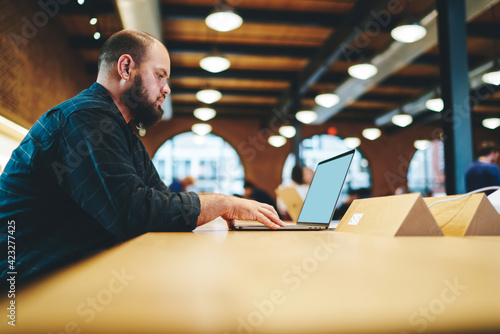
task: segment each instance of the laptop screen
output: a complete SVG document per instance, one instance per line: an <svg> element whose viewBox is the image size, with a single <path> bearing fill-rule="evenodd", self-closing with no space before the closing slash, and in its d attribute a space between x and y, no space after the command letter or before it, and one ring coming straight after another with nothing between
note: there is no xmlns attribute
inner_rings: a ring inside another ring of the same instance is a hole
<svg viewBox="0 0 500 334"><path fill-rule="evenodd" d="M319 163L317 167L298 219L298 223L306 223L329 224L332 217L351 163L355 151L352 150Z"/></svg>

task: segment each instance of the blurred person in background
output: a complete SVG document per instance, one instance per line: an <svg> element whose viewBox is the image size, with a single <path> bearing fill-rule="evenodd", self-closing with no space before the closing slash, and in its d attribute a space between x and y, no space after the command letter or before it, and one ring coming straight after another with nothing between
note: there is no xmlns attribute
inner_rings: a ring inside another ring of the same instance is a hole
<svg viewBox="0 0 500 334"><path fill-rule="evenodd" d="M478 159L467 168L465 176L466 192L469 192L478 189L490 186L500 186L500 173L498 165L496 163L498 159L499 153L497 146L491 142L486 142L481 144L478 150ZM489 195L493 190L485 192Z"/></svg>
<svg viewBox="0 0 500 334"><path fill-rule="evenodd" d="M195 177L190 176L186 176L188 177L181 179L174 178L173 182L169 185L169 189L173 192L178 193L187 191L188 187L194 185L196 181Z"/></svg>

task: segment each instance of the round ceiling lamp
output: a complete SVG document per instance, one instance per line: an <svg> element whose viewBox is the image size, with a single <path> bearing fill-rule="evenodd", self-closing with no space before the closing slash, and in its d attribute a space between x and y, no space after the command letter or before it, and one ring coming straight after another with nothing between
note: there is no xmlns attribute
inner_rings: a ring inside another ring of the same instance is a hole
<svg viewBox="0 0 500 334"><path fill-rule="evenodd" d="M360 64L354 65L348 68L348 72L350 76L361 80L366 80L372 77L378 73L378 71L377 67L371 64L367 63L362 63L364 64Z"/></svg>
<svg viewBox="0 0 500 334"><path fill-rule="evenodd" d="M234 30L241 26L244 20L237 14L228 6L224 6L227 7L215 11L206 17L205 22L208 27L214 30L221 32L226 32Z"/></svg>
<svg viewBox="0 0 500 334"><path fill-rule="evenodd" d="M493 71L483 74L481 78L482 78L482 81L488 84L495 85L497 86L500 85L500 71L496 70L498 71Z"/></svg>
<svg viewBox="0 0 500 334"><path fill-rule="evenodd" d="M198 91L196 94L196 98L200 101L207 104L211 104L221 99L222 95L219 91L211 89L206 89L204 90Z"/></svg>
<svg viewBox="0 0 500 334"><path fill-rule="evenodd" d="M348 137L344 139L344 144L349 148L353 149L359 147L361 143L360 139L356 137Z"/></svg>
<svg viewBox="0 0 500 334"><path fill-rule="evenodd" d="M323 93L325 94L320 94L315 97L315 101L317 104L322 106L326 108L329 108L339 103L340 99L338 95L331 93Z"/></svg>
<svg viewBox="0 0 500 334"><path fill-rule="evenodd" d="M194 110L194 116L199 119L203 121L207 121L215 117L216 113L216 111L212 108L198 108Z"/></svg>
<svg viewBox="0 0 500 334"><path fill-rule="evenodd" d="M274 147L279 147L283 146L286 142L286 138L280 135L272 135L274 136L270 136L268 139L269 144Z"/></svg>
<svg viewBox="0 0 500 334"><path fill-rule="evenodd" d="M394 124L400 127L405 127L409 125L413 122L413 118L411 115L407 114L396 114L398 115L394 115L391 120L393 124Z"/></svg>
<svg viewBox="0 0 500 334"><path fill-rule="evenodd" d="M280 135L284 136L282 137L290 138L294 137L296 134L296 129L294 126L288 125L283 125L285 126L281 126L278 131L279 131Z"/></svg>
<svg viewBox="0 0 500 334"><path fill-rule="evenodd" d="M482 124L485 128L492 129L492 130L498 128L500 125L500 118L487 118L482 121Z"/></svg>
<svg viewBox="0 0 500 334"><path fill-rule="evenodd" d="M208 138L204 135L202 136L195 134L192 138L193 142L197 145L201 145L200 146L206 143L207 139Z"/></svg>
<svg viewBox="0 0 500 334"><path fill-rule="evenodd" d="M226 58L222 56L218 55L210 55L200 60L200 67L209 72L214 73L219 73L226 70L230 67L230 61Z"/></svg>
<svg viewBox="0 0 500 334"><path fill-rule="evenodd" d="M427 100L425 103L425 107L430 110L436 112L441 112L444 108L444 103L442 99L440 98L434 98Z"/></svg>
<svg viewBox="0 0 500 334"><path fill-rule="evenodd" d="M317 114L315 111L309 110L303 110L298 112L297 112L295 116L298 121L305 124L309 124L313 122L317 119Z"/></svg>
<svg viewBox="0 0 500 334"><path fill-rule="evenodd" d="M430 147L430 141L428 140L416 140L414 143L414 147L418 150L425 150Z"/></svg>
<svg viewBox="0 0 500 334"><path fill-rule="evenodd" d="M377 128L367 128L362 131L363 138L364 137L370 140L374 140L380 137L381 135L381 130Z"/></svg>
<svg viewBox="0 0 500 334"><path fill-rule="evenodd" d="M203 136L211 132L212 130L212 128L210 124L202 123L197 123L193 125L191 129L196 135Z"/></svg>
<svg viewBox="0 0 500 334"><path fill-rule="evenodd" d="M391 35L393 39L399 42L406 43L413 43L418 41L425 37L427 32L426 28L421 25L417 23L413 23L415 24L410 24L398 26L391 31Z"/></svg>

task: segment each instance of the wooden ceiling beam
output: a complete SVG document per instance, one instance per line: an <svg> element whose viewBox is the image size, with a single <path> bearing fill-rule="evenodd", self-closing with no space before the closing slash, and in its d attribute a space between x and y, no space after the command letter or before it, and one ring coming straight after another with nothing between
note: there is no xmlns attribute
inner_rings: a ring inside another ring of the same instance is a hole
<svg viewBox="0 0 500 334"><path fill-rule="evenodd" d="M245 23L268 23L299 26L318 27L325 27L336 28L337 22L341 21L344 15L327 13L295 11L290 10L286 11L280 10L253 9L241 8L236 7L235 10L243 19ZM165 20L204 20L214 10L214 6L200 6L178 5L162 4L161 7L162 18Z"/></svg>

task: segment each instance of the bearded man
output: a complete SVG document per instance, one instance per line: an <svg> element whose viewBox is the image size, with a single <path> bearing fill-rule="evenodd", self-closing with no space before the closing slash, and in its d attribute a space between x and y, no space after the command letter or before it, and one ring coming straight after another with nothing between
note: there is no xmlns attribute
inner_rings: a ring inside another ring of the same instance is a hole
<svg viewBox="0 0 500 334"><path fill-rule="evenodd" d="M166 47L151 35L139 31L125 30L112 35L104 44L99 55L97 81L89 89L51 109L38 120L13 154L0 178L0 249L7 249L8 239L15 233L16 246L15 261L18 281L36 277L51 269L79 259L147 232L189 231L220 216L231 226L234 219L256 220L273 229L285 225L271 206L257 202L229 196L188 192L173 193L161 180L142 142L132 130L130 122L141 129L150 126L161 119L163 112L161 105L170 90L168 83L170 72L170 59ZM11 259L5 251L0 259L1 281L5 283Z"/></svg>

